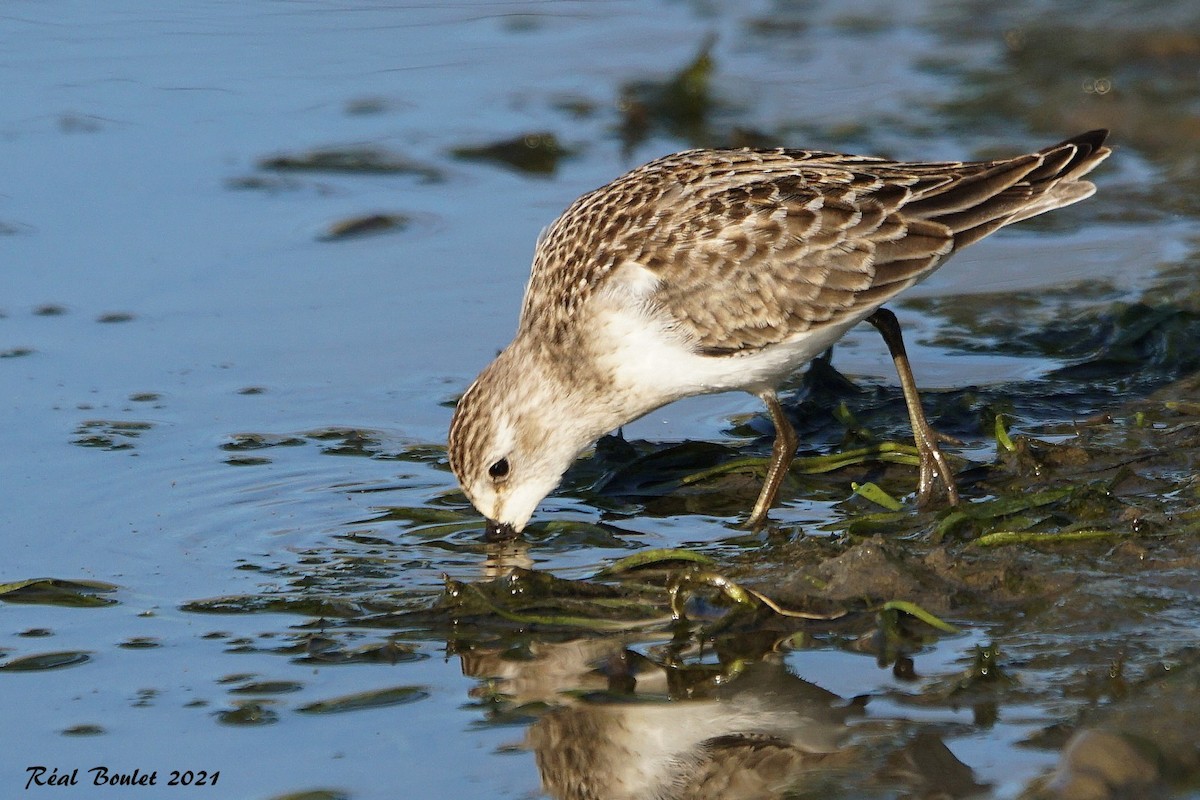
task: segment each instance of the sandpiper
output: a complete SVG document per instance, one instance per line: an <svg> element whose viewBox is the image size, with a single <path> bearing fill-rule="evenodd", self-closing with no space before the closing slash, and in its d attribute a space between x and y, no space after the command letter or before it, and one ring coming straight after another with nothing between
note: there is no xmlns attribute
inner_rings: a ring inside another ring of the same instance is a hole
<svg viewBox="0 0 1200 800"><path fill-rule="evenodd" d="M1096 190L1084 177L1109 155L1104 131L1096 129L1031 154L980 162L903 163L880 158L795 149L706 149L685 151L650 162L577 199L539 238L515 338L466 390L457 405L449 432L449 462L469 500L488 518L490 531L520 532L577 456L604 434L684 396L741 389L762 398L777 430L767 477L746 524L756 528L766 520L799 441L775 394L782 381L865 319L881 330L897 368L920 456L919 502L927 503L939 479L950 503L958 502L952 474L938 446L940 437L925 420L895 316L880 306L936 270L951 254L1006 225L1083 200Z"/></svg>

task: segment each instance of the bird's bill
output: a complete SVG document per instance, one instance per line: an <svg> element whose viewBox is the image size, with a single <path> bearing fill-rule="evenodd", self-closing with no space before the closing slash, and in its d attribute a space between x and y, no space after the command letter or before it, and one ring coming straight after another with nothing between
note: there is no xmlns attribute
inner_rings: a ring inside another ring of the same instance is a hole
<svg viewBox="0 0 1200 800"><path fill-rule="evenodd" d="M501 541L510 539L517 535L518 531L510 523L501 523L488 519L485 526L485 539L488 541Z"/></svg>

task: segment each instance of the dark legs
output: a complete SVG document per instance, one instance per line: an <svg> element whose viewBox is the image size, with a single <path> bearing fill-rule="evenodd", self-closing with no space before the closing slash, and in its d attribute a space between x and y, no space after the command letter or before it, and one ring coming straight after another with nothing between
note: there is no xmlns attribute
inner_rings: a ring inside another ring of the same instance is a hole
<svg viewBox="0 0 1200 800"><path fill-rule="evenodd" d="M957 504L959 499L952 472L938 446L938 442L957 443L953 439L935 431L926 420L903 342L899 324L894 314L888 309L880 308L866 319L881 333L892 355L908 410L920 461L920 474L918 490L918 505L926 507L931 499L936 478L940 478L951 506Z"/></svg>
<svg viewBox="0 0 1200 800"><path fill-rule="evenodd" d="M888 309L880 308L866 319L880 331L888 347L896 368L907 407L920 460L920 473L918 489L918 505L924 507L931 501L936 480L940 479L950 504L955 506L959 501L953 473L939 447L939 442L958 444L957 440L935 431L926 420L904 345L899 324L894 314ZM798 436L786 417L774 391L767 391L758 395L766 404L776 431L771 458L765 481L745 526L753 529L760 527L765 521L795 455L798 445Z"/></svg>
<svg viewBox="0 0 1200 800"><path fill-rule="evenodd" d="M795 455L798 445L798 437L794 429L786 417L774 391L766 391L759 395L767 407L776 431L770 463L765 481L746 526L753 529L761 526L774 502L781 484Z"/></svg>

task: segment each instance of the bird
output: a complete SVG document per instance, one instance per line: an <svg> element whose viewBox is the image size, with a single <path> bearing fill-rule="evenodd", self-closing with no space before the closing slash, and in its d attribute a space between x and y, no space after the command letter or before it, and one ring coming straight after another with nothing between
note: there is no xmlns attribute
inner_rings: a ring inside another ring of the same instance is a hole
<svg viewBox="0 0 1200 800"><path fill-rule="evenodd" d="M920 460L918 504L928 504L939 481L950 504L959 502L953 474L938 445L944 438L926 422L897 319L883 304L936 271L952 254L1010 224L1081 201L1096 191L1084 177L1110 154L1106 130L1093 130L1025 155L982 161L916 162L804 149L691 149L653 160L578 198L538 238L515 337L466 389L456 404L448 434L448 462L469 502L486 518L489 536L518 535L576 458L603 435L685 396L741 390L762 398L776 430L771 457L761 490L745 524L754 530L764 525L800 442L776 394L785 378L835 344L852 326L867 320L881 332L898 372Z"/></svg>

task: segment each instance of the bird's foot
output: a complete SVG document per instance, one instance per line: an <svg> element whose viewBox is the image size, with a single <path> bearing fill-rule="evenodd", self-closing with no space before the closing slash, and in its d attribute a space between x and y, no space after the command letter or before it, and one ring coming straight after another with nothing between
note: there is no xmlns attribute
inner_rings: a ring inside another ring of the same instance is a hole
<svg viewBox="0 0 1200 800"><path fill-rule="evenodd" d="M934 506L936 485L940 482L950 506L958 505L959 499L954 474L938 444L944 443L956 446L963 446L963 441L935 430L922 419L925 424L915 431L915 442L920 462L920 473L917 497L917 506L923 510Z"/></svg>

